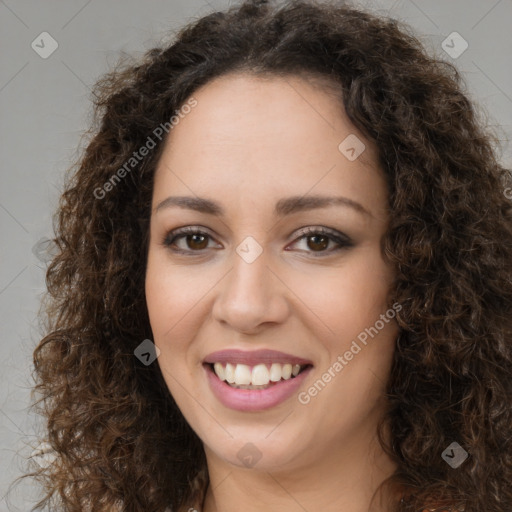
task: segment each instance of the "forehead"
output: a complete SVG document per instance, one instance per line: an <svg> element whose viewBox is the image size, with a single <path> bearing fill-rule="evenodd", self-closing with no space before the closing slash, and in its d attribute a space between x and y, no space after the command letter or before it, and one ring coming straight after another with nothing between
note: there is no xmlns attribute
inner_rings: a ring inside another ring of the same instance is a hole
<svg viewBox="0 0 512 512"><path fill-rule="evenodd" d="M207 190L216 191L233 185L260 188L264 185L269 193L291 187L298 193L306 194L312 188L327 190L338 187L343 182L344 192L358 195L366 189L369 201L382 201L383 176L377 167L376 149L351 123L345 113L341 101L332 88L324 89L315 81L306 80L302 77L260 77L244 74L235 74L217 78L194 92L193 97L198 104L171 129L155 176L155 194L158 187L171 188L196 193ZM358 158L351 161L346 154L347 144L359 151L364 148Z"/></svg>
<svg viewBox="0 0 512 512"><path fill-rule="evenodd" d="M187 136L193 135L197 131L210 137L204 142L212 142L223 137L228 137L233 140L258 140L267 144L273 143L277 145L294 136L312 136L313 130L324 136L328 132L355 131L344 111L340 96L334 92L333 85L320 85L319 79L290 76L283 77L273 76L259 76L243 73L234 73L216 78L200 88L193 94L199 105L180 123L182 130L177 125L170 133L169 142L181 138L184 125L188 127ZM297 126L297 119L303 122ZM277 139L272 136L279 134Z"/></svg>

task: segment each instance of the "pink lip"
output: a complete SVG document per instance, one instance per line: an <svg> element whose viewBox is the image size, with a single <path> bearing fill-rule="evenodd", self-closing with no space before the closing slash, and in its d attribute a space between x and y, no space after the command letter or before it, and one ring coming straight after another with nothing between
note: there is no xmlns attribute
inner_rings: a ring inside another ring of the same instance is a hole
<svg viewBox="0 0 512 512"><path fill-rule="evenodd" d="M264 410L275 406L289 398L296 392L312 369L312 361L289 354L273 350L264 349L251 351L245 351L234 349L212 352L204 358L203 365L211 390L218 400L226 407L246 412ZM266 389L260 389L250 390L233 388L225 382L220 380L210 366L217 362L222 363L243 364L254 366L258 364L265 364L269 365L273 363L308 365L300 374L287 380L282 380Z"/></svg>
<svg viewBox="0 0 512 512"><path fill-rule="evenodd" d="M254 366L258 364L264 364L279 363L284 364L288 363L293 364L308 365L312 365L311 361L289 354L277 351L264 349L252 351L243 351L235 349L217 351L210 354L205 358L203 362L212 364L218 362L222 363L243 364Z"/></svg>
<svg viewBox="0 0 512 512"><path fill-rule="evenodd" d="M213 393L222 404L229 408L245 412L258 411L271 408L283 402L295 394L304 381L307 375L312 370L312 366L308 367L295 377L287 380L282 380L267 389L255 390L250 390L233 388L225 382L220 380L208 364L203 364L210 387Z"/></svg>

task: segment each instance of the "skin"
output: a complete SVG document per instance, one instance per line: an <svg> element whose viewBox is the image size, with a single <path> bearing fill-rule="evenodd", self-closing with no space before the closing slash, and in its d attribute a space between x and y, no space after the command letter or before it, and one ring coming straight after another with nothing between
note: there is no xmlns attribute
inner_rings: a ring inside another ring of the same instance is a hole
<svg viewBox="0 0 512 512"><path fill-rule="evenodd" d="M366 328L370 327L391 307L387 300L394 273L382 258L380 243L388 224L387 186L377 163L375 148L351 125L339 101L323 87L299 77L261 79L244 73L219 77L193 93L198 103L171 131L155 174L146 283L146 298L155 345L161 350L157 360L169 389L188 422L204 443L210 479L203 510L209 512L262 511L297 512L307 510L367 512L373 492L395 468L377 443L376 426L385 406L382 399L399 328L393 319L307 404L301 404L295 395L273 408L258 412L241 412L224 407L211 392L202 363L210 352L231 348L250 350L270 348L312 360L314 367L300 391L308 390ZM342 195L362 205L367 214L345 205L336 205L275 217L273 211L279 198L308 195ZM155 211L155 207L169 196L198 196L217 201L225 211L222 217L173 206ZM301 235L298 229L310 226L339 231L350 238L354 245L337 250L337 242ZM210 236L205 239L182 236L173 243L175 247L189 252L181 255L162 243L170 231L186 226L198 226ZM356 134L367 148L355 161L349 161L337 147L349 134ZM237 254L236 247L249 235L263 248L263 253L250 265ZM236 455L248 441L254 444L262 455L255 466L247 469ZM386 510L379 498L372 510Z"/></svg>

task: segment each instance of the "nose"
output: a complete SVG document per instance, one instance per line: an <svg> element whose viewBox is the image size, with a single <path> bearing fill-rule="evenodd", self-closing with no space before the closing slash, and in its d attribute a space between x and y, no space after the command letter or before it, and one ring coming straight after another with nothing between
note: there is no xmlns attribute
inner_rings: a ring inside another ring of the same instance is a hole
<svg viewBox="0 0 512 512"><path fill-rule="evenodd" d="M258 332L267 325L283 323L289 314L289 305L286 295L287 287L277 275L268 265L268 259L265 251L254 261L248 263L235 252L233 258L234 264L232 269L219 284L217 296L213 306L212 316L215 320L241 333L249 334Z"/></svg>

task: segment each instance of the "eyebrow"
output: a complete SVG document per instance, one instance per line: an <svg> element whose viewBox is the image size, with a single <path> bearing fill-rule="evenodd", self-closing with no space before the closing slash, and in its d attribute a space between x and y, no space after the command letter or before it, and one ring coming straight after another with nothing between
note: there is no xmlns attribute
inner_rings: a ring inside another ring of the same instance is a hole
<svg viewBox="0 0 512 512"><path fill-rule="evenodd" d="M367 216L374 217L371 213L359 203L346 197L340 196L332 196L310 195L308 196L292 196L278 200L275 206L274 211L275 216L280 217L299 212L333 206L342 206L351 208L360 213ZM166 208L176 207L193 210L202 213L210 214L220 217L224 216L225 212L224 208L218 203L212 200L204 198L188 196L170 196L163 200L154 208L154 214Z"/></svg>

